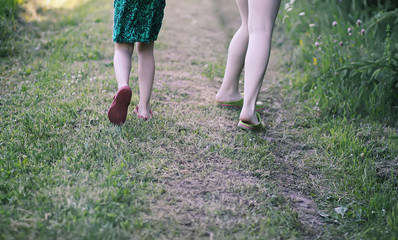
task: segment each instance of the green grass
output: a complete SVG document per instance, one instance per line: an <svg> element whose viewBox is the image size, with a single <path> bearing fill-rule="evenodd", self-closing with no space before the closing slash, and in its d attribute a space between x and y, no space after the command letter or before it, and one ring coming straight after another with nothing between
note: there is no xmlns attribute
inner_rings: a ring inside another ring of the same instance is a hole
<svg viewBox="0 0 398 240"><path fill-rule="evenodd" d="M19 6L22 2L19 0L0 0L0 27L1 31L0 36L0 57L4 57L8 55L12 52L12 44L9 43L17 36L16 29L17 31L18 22L17 13L19 9Z"/></svg>
<svg viewBox="0 0 398 240"><path fill-rule="evenodd" d="M302 100L307 101L310 106L316 106L323 115L348 117L365 116L373 120L395 125L398 119L397 112L398 105L397 84L398 75L397 34L395 20L398 14L396 3L392 1L341 1L313 1L288 3L287 0L278 18L294 46L292 57L290 61L290 72L298 72L291 79L294 88L300 89ZM295 80L299 77L300 81Z"/></svg>
<svg viewBox="0 0 398 240"><path fill-rule="evenodd" d="M199 125L218 115L220 111L214 106L193 106L189 109L175 109L160 101L162 96L171 95L177 105L190 97L168 89L155 89L153 108L159 113L150 122L142 122L130 115L127 123L121 127L114 126L107 121L106 112L116 87L112 65L111 16L112 3L91 1L72 10L60 9L47 10L44 14L54 20L25 22L20 31L26 35L7 43L22 48L1 59L0 124L0 239L129 239L133 236L141 239L178 238L183 239L187 236L208 238L210 234L218 239L267 237L272 238L295 238L305 233L305 228L298 222L296 214L290 209L286 200L278 195L274 186L265 182L253 189L228 187L232 194L243 195L248 194L260 204L249 208L230 209L220 205L195 210L205 218L199 228L192 229L173 219L159 218L153 213L153 204L168 193L162 183L163 173L173 170L169 167L177 162L196 160L199 164L213 158L232 159L233 165L228 167L250 171L273 168L266 140L253 141L256 135L248 135L234 131L216 129ZM133 75L134 102L138 100L137 77ZM221 114L228 118L234 117L238 113L224 110ZM257 195L259 188L269 190L266 195ZM216 70L209 70L210 77L222 67L214 64ZM224 219L230 223L224 226L216 219ZM174 203L170 200L164 207L173 208ZM234 218L248 220L234 223ZM183 169L186 165L180 164L178 168ZM208 172L214 171L210 164ZM164 46L156 50L168 49Z"/></svg>
<svg viewBox="0 0 398 240"><path fill-rule="evenodd" d="M397 201L398 150L396 116L397 93L396 44L393 39L397 38L396 33L391 33L391 22L396 13L389 4L362 6L363 1L339 2L335 1L317 2L285 2L279 18L280 29L288 36L286 42L292 42L293 46L286 55L290 57L286 67L285 89L293 101L300 100L298 115L298 127L304 127L302 132L298 135L316 149L316 154L306 160L306 167L311 174L317 176L309 190L317 202L322 220L327 223L328 229L325 233L324 238L339 238L343 235L348 239L396 239L398 223L396 219ZM347 33L348 27L352 29L352 36ZM360 35L361 29L365 29L365 35ZM356 24L357 19L361 20L361 24ZM332 26L333 21L337 22L336 26Z"/></svg>
<svg viewBox="0 0 398 240"><path fill-rule="evenodd" d="M324 221L331 223L331 227L338 235L349 232L353 238L360 238L393 239L397 232L395 227L398 223L394 217L398 197L396 189L398 183L396 175L398 171L397 165L398 144L395 140L389 139L392 129L384 128L377 124L367 124L355 122L350 122L345 119L338 119L316 123L308 130L313 138L314 146L321 152L308 162L308 166L314 173L327 176L324 182L316 187L314 192Z"/></svg>
<svg viewBox="0 0 398 240"><path fill-rule="evenodd" d="M2 60L3 73L1 79L1 165L1 208L2 216L0 225L1 239L52 238L61 237L90 239L97 238L126 238L143 227L139 214L148 211L142 196L155 196L159 194L148 189L153 183L153 175L148 173L147 163L154 159L145 149L138 146L142 142L133 137L137 134L137 129L112 127L105 120L106 91L114 91L106 74L111 74L111 68L105 65L110 61L100 62L107 53L109 59L111 48L102 50L102 41L106 39L109 32L108 22L102 23L97 18L107 19L110 6L105 4L99 7L91 3L61 17L55 24L42 22L38 23L29 23L40 29L49 27L43 38L33 38L30 42L14 43L26 45L28 50L22 55ZM76 23L81 21L85 8L96 10L97 15L84 18L88 23L76 28Z"/></svg>
<svg viewBox="0 0 398 240"><path fill-rule="evenodd" d="M293 81L283 92L288 96L280 110L271 103L264 118L269 129L264 133L245 133L235 127L239 112L220 108L202 101L198 95L191 95L163 83L155 86L153 97L154 119L145 123L129 114L127 123L120 128L108 123L106 112L116 88L113 71L111 33L111 1L88 1L74 9L49 9L43 14L53 20L25 22L19 27L22 35L6 43L20 50L1 58L0 93L0 219L0 239L161 239L310 239L319 236L323 239L394 239L398 232L397 179L397 130L390 126L362 118L326 117L313 105L306 103L294 104L296 87L303 87L300 83ZM199 74L209 79L208 85L217 83L224 71L225 61L210 62L199 55L187 65L176 61L166 69L168 74L175 70L175 81L196 85L187 77L195 68L200 67ZM286 176L294 176L297 181L285 182L291 189L314 199L319 210L316 214L325 225L315 231L299 221L300 215L280 184ZM156 48L158 55L167 54L173 43L160 40ZM138 101L137 75L132 71L133 103ZM312 73L306 68L304 73L288 79L306 82ZM267 92L273 102L282 90L277 86ZM198 4L193 0L177 3L170 2L169 6L189 4ZM182 68L188 75L179 76ZM280 31L274 35L284 37Z"/></svg>

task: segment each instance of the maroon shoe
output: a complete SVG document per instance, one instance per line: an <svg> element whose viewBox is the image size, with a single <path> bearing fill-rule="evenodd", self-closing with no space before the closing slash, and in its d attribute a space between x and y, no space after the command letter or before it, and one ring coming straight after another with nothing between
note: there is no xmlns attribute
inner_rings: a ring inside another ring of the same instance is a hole
<svg viewBox="0 0 398 240"><path fill-rule="evenodd" d="M113 101L108 111L108 117L110 121L114 124L118 125L123 124L126 120L128 110L128 106L129 106L132 94L131 88L128 86L122 86L117 92L113 99Z"/></svg>

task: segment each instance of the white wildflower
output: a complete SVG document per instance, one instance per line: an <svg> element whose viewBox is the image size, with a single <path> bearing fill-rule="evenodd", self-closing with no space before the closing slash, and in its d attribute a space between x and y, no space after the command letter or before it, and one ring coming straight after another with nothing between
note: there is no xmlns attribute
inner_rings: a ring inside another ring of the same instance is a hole
<svg viewBox="0 0 398 240"><path fill-rule="evenodd" d="M287 2L285 5L285 10L287 10L290 6L289 2L288 4Z"/></svg>

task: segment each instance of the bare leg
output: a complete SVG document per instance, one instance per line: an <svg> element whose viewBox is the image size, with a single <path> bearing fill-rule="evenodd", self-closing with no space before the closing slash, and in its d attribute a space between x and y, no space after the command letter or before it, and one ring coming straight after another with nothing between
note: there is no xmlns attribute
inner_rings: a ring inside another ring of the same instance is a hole
<svg viewBox="0 0 398 240"><path fill-rule="evenodd" d="M272 34L275 20L279 9L280 0L248 0L249 12L248 22L249 40L246 56L245 63L244 96L244 104L240 116L240 120L247 123L258 124L258 120L255 113L255 105L260 91L270 55Z"/></svg>
<svg viewBox="0 0 398 240"><path fill-rule="evenodd" d="M134 43L115 43L114 64L114 68L117 81L119 89L124 86L128 86L129 84L129 80L131 68L131 58L133 51L134 47Z"/></svg>
<svg viewBox="0 0 398 240"><path fill-rule="evenodd" d="M145 118L151 118L150 109L151 111L150 105L150 101L152 90L155 72L154 48L154 43L153 41L149 43L143 43L141 42L137 43L137 50L139 61L139 81L140 97L140 101L138 105L139 110L139 114L140 114Z"/></svg>
<svg viewBox="0 0 398 240"><path fill-rule="evenodd" d="M244 61L247 49L248 43L248 4L247 0L236 0L239 10L241 16L242 24L235 34L231 41L229 46L227 63L226 67L223 81L221 86L216 96L216 100L220 102L227 101L235 101L241 99L241 96L238 89L239 83L239 78L242 71L244 65Z"/></svg>
<svg viewBox="0 0 398 240"><path fill-rule="evenodd" d="M115 95L112 103L108 111L108 117L111 122L117 125L123 124L126 120L127 115L132 93L130 87L128 86L129 82L129 78L131 69L131 57L133 52L134 44L132 43L115 43L114 64L114 68L117 81L118 85L118 90Z"/></svg>

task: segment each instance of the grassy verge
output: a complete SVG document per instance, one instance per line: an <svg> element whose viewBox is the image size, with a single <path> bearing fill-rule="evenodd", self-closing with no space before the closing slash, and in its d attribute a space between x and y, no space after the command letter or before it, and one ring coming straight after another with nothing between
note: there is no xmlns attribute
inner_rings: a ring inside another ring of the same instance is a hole
<svg viewBox="0 0 398 240"><path fill-rule="evenodd" d="M398 106L398 55L397 34L395 20L398 15L397 6L394 1L365 1L337 2L333 0L323 2L315 1L301 2L287 1L281 9L280 20L285 28L287 34L295 47L291 63L291 71L297 72L292 77L292 84L294 88L301 90L302 100L307 102L308 107L316 106L321 113L333 116L353 117L358 116L367 117L374 121L387 122L391 125L396 125L398 120L397 110Z"/></svg>
<svg viewBox="0 0 398 240"><path fill-rule="evenodd" d="M310 121L304 127L308 130L303 130L304 135L317 150L311 157L306 160L306 166L313 176L317 176L313 180L310 194L316 199L319 209L318 213L330 229L325 232L325 236L332 238L344 235L348 238L361 239L394 239L397 234L397 221L396 217L398 196L397 191L397 165L398 143L396 139L390 138L391 134L396 133L396 129L386 127L379 124L351 121L344 119L335 119L326 121Z"/></svg>
<svg viewBox="0 0 398 240"><path fill-rule="evenodd" d="M302 127L301 137L317 149L316 153L306 161L306 167L313 175L311 193L317 201L320 216L327 225L328 229L324 236L328 238L369 239L397 239L397 200L398 147L396 121L396 55L397 46L390 41L398 37L391 33L390 23L396 13L388 3L366 8L358 1L339 3L335 1L319 2L305 2L285 1L279 20L281 25L286 27L287 42L292 41L294 48L286 55L290 56L286 65L287 73L285 87L289 89L288 93L299 97L301 102L297 126ZM345 14L348 8L357 10L354 15ZM328 13L318 11L326 8ZM328 8L319 7L328 4Z"/></svg>
<svg viewBox="0 0 398 240"><path fill-rule="evenodd" d="M25 23L32 28L12 43L23 47L20 52L12 57L2 59L1 93L0 104L1 117L0 170L1 211L0 230L2 239L53 238L81 238L85 239L112 238L126 238L136 231L143 228L144 224L138 216L149 211L142 196L159 194L149 191L147 186L152 184L153 178L146 166L153 158L134 136L141 133L135 128L120 128L105 124L105 108L109 91L113 91L109 79L112 72L109 47L105 47L108 43L110 4L97 5L91 2L73 10L55 10L47 12L48 21ZM94 11L98 14L94 16L86 16L86 11Z"/></svg>
<svg viewBox="0 0 398 240"><path fill-rule="evenodd" d="M9 55L12 51L12 44L9 43L16 37L18 22L17 14L19 6L22 2L19 0L0 0L0 26L1 30L0 37L0 57L5 57Z"/></svg>

